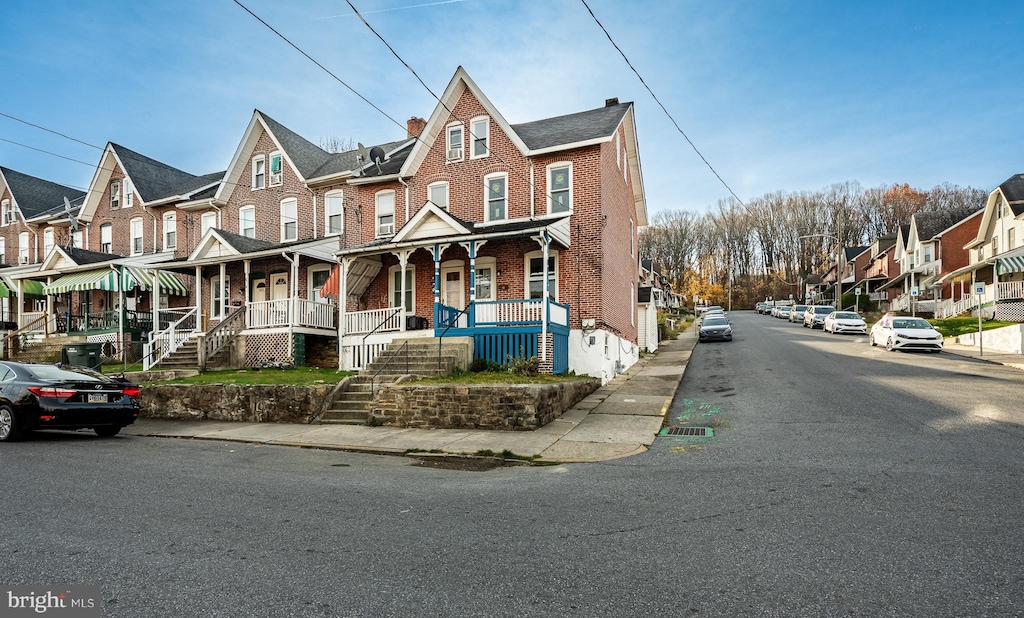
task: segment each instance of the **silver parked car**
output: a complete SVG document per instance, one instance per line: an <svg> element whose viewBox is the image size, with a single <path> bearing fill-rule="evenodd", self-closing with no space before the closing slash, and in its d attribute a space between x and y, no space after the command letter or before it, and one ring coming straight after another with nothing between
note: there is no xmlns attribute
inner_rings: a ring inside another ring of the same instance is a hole
<svg viewBox="0 0 1024 618"><path fill-rule="evenodd" d="M832 311L825 319L823 326L823 330L834 334L847 333L855 333L866 334L867 330L866 323L860 315L855 312L839 311Z"/></svg>
<svg viewBox="0 0 1024 618"><path fill-rule="evenodd" d="M827 316L834 311L833 307L826 305L814 305L808 307L805 311L803 325L812 329L822 327Z"/></svg>

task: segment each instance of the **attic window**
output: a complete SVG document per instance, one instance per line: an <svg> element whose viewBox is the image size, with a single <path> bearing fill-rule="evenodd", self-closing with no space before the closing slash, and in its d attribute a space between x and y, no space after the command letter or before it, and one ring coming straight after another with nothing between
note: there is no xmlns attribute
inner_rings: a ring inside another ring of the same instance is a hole
<svg viewBox="0 0 1024 618"><path fill-rule="evenodd" d="M275 152L270 154L270 179L269 186L278 186L282 184L283 177L282 166L282 157L281 153Z"/></svg>
<svg viewBox="0 0 1024 618"><path fill-rule="evenodd" d="M2 216L2 225L6 226L14 222L14 213L12 209L10 200L3 200L2 205L0 208L0 216Z"/></svg>
<svg viewBox="0 0 1024 618"><path fill-rule="evenodd" d="M109 199L109 205L111 210L120 208L120 180L112 180L110 184Z"/></svg>
<svg viewBox="0 0 1024 618"><path fill-rule="evenodd" d="M124 208L133 207L134 189L133 184L130 179L126 177L123 181L124 204Z"/></svg>
<svg viewBox="0 0 1024 618"><path fill-rule="evenodd" d="M265 160L262 154L261 156L254 157L252 161L252 189L256 190L263 189L266 185L266 175Z"/></svg>
<svg viewBox="0 0 1024 618"><path fill-rule="evenodd" d="M489 156L489 118L485 116L472 119L470 128L472 145L471 158L479 158Z"/></svg>
<svg viewBox="0 0 1024 618"><path fill-rule="evenodd" d="M463 126L460 124L455 124L447 127L446 154L446 162L459 161L463 159Z"/></svg>

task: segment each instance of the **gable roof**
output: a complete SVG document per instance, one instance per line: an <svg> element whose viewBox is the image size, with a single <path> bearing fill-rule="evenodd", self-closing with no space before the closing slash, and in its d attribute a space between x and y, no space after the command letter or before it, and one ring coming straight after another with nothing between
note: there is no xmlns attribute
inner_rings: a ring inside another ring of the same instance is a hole
<svg viewBox="0 0 1024 618"><path fill-rule="evenodd" d="M86 195L83 191L16 171L9 168L0 166L0 178L8 188L24 219L30 219L51 211L64 212L64 198L67 197L73 203L82 199Z"/></svg>
<svg viewBox="0 0 1024 618"><path fill-rule="evenodd" d="M372 170L375 174L376 166L371 162L360 162L358 155L358 150L349 150L343 152L330 154L329 159L319 168L315 171L311 178L320 178L353 171L361 166L367 170ZM403 163L410 149L403 147L411 146L415 138L405 139L376 145L385 151L386 162L392 161L398 152L404 149L406 154L400 159ZM368 151L374 147L371 146Z"/></svg>
<svg viewBox="0 0 1024 618"><path fill-rule="evenodd" d="M185 193L188 188L193 188L198 177L194 175L136 152L118 144L111 142L110 146L116 154L121 167L134 184L135 190L143 201L151 202Z"/></svg>
<svg viewBox="0 0 1024 618"><path fill-rule="evenodd" d="M857 257L871 248L868 246L857 246L855 247L844 247L844 261L849 262L853 261Z"/></svg>
<svg viewBox="0 0 1024 618"><path fill-rule="evenodd" d="M933 211L920 211L913 216L917 228L918 242L929 241L959 222L975 215L983 209L972 210L968 209L944 209Z"/></svg>
<svg viewBox="0 0 1024 618"><path fill-rule="evenodd" d="M331 159L331 154L294 132L259 110L255 110L274 140L280 147L304 180L316 176L316 172Z"/></svg>
<svg viewBox="0 0 1024 618"><path fill-rule="evenodd" d="M1024 213L1024 175L1014 175L1002 183L999 188L1012 210L1015 217Z"/></svg>
<svg viewBox="0 0 1024 618"><path fill-rule="evenodd" d="M516 132L531 151L608 138L612 136L633 103L621 103L596 109L520 124L512 125L512 129Z"/></svg>

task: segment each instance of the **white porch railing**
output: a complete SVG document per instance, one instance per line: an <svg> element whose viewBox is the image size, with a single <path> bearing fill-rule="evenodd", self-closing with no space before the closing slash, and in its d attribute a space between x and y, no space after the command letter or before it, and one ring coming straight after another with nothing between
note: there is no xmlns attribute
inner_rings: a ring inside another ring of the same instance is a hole
<svg viewBox="0 0 1024 618"><path fill-rule="evenodd" d="M252 329L297 326L335 330L337 326L336 315L336 307L329 303L321 303L305 299L296 298L265 301L255 301L247 304L246 323L246 328Z"/></svg>
<svg viewBox="0 0 1024 618"><path fill-rule="evenodd" d="M905 311L909 310L910 306L910 295L902 295L892 300L890 307L891 311Z"/></svg>
<svg viewBox="0 0 1024 618"><path fill-rule="evenodd" d="M143 368L147 371L179 348L195 334L197 321L196 308L192 307L166 329L152 334L149 341L144 345Z"/></svg>
<svg viewBox="0 0 1024 618"><path fill-rule="evenodd" d="M23 328L39 320L43 316L45 312L23 312L21 316L21 320L19 324L19 328ZM44 323L40 320L39 325L39 330L43 330Z"/></svg>
<svg viewBox="0 0 1024 618"><path fill-rule="evenodd" d="M1001 300L1008 299L1024 299L1024 281L1018 281L1014 282L1001 282L997 284L997 299Z"/></svg>
<svg viewBox="0 0 1024 618"><path fill-rule="evenodd" d="M360 334L369 333L377 329L376 332L385 332L401 330L401 312L399 307L386 308L345 313L344 334Z"/></svg>
<svg viewBox="0 0 1024 618"><path fill-rule="evenodd" d="M529 323L541 323L543 316L543 303L541 299L526 299L522 300L498 301L481 301L474 304L475 315L475 323L479 325L484 324L488 325L492 324L501 325Z"/></svg>
<svg viewBox="0 0 1024 618"><path fill-rule="evenodd" d="M246 328L261 328L290 326L290 313L291 303L290 299L279 299L281 300L258 301L247 303Z"/></svg>
<svg viewBox="0 0 1024 618"><path fill-rule="evenodd" d="M302 299L297 299L297 308L296 325L309 327L335 330L337 327L336 315L338 310L334 304L318 302L312 300Z"/></svg>

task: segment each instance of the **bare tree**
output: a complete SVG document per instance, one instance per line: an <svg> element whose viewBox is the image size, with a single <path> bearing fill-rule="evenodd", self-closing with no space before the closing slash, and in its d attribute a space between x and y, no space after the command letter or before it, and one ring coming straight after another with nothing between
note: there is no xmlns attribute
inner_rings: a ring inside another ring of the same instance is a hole
<svg viewBox="0 0 1024 618"><path fill-rule="evenodd" d="M343 138L337 135L329 135L321 137L318 143L319 147L329 153L340 153L355 150L357 146L356 140L353 137Z"/></svg>

